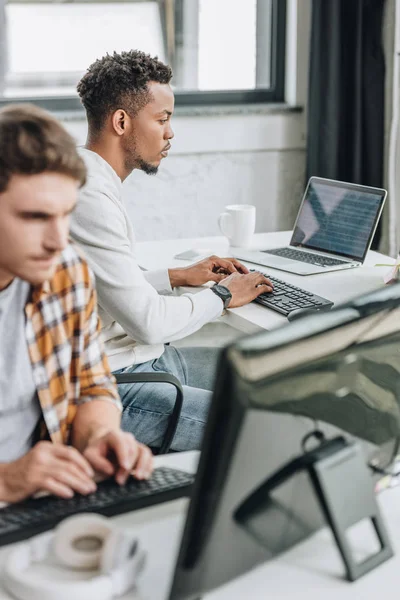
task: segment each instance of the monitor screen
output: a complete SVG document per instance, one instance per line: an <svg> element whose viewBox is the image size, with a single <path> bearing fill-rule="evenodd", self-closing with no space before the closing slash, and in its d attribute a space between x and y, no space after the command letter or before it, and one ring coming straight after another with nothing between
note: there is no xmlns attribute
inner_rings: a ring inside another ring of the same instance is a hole
<svg viewBox="0 0 400 600"><path fill-rule="evenodd" d="M300 319L279 329L246 337L226 349L223 353L198 469L172 585L168 600L193 600L286 550L312 533L325 522L306 473L299 473L275 491L265 504L244 520L237 519L240 509L255 490L277 471L302 453L302 440L318 426L328 439L339 433L347 438L360 440L367 461L381 445L393 447L400 436L400 283L356 299L347 305Z"/></svg>
<svg viewBox="0 0 400 600"><path fill-rule="evenodd" d="M312 177L309 182L304 197L294 228L291 245L322 251L347 257L362 262L369 248L381 213L386 195L386 190Z"/></svg>

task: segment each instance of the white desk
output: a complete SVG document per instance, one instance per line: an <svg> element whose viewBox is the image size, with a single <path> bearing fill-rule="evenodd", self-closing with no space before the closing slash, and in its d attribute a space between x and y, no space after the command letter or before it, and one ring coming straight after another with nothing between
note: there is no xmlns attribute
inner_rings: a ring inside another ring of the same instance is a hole
<svg viewBox="0 0 400 600"><path fill-rule="evenodd" d="M384 593L386 600L397 600L399 595L400 547L400 487L381 494L379 499L397 556L355 583L350 584L343 580L343 567L329 531L324 529L275 560L260 567L213 592L204 596L204 600L278 600L282 599L315 600L375 600ZM133 600L167 600L167 593L171 580L187 506L185 499L113 518L124 527L134 528L149 556L147 567L141 579L139 592L124 596ZM361 293L375 289L383 285L382 278L387 269L374 267L377 262L394 262L388 258L371 251L363 268L304 277L269 269L268 272L339 303ZM191 248L210 248L213 252L222 256L230 256L226 240L222 237L197 239L139 243L137 248L139 263L144 267L150 269L172 266L183 266L190 263L172 259L175 254ZM228 311L224 319L229 325L248 333L281 325L287 322L285 318L266 308L252 304L245 307ZM191 471L195 469L197 453L191 452L156 458L156 464L166 464ZM287 243L291 234L287 232L270 234L256 234L253 247L270 247ZM38 576L82 578L59 570L55 565L35 566L34 572ZM368 536L365 529L359 529L355 539L360 548L364 548ZM0 600L11 600L10 596L2 589L0 583ZM0 566L8 551L8 547L0 549Z"/></svg>
<svg viewBox="0 0 400 600"><path fill-rule="evenodd" d="M140 593L132 593L124 595L120 600L164 600L172 578L174 564L179 547L181 532L184 523L188 499L182 499L150 508L113 517L113 521L125 529L134 528L142 546L146 550L148 555L147 566L141 579ZM39 579L45 577L58 580L82 580L88 578L90 574L73 572L60 568L50 560L42 564L38 564L30 568L30 573ZM191 472L195 472L199 453L194 451L184 453L155 457L156 466L167 465ZM0 548L0 600L13 600L12 596L5 591L2 585L2 576L1 569L7 554L13 546L9 546ZM94 597L86 600L96 600Z"/></svg>
<svg viewBox="0 0 400 600"><path fill-rule="evenodd" d="M391 263L395 261L376 252L370 251L363 266L359 268L309 276L301 276L265 267L260 269L273 275L331 300L336 304L340 303L360 294L365 293L383 286L383 276L388 271L388 267L374 267L376 263ZM174 254L193 248L208 248L214 253L224 257L232 255L225 237L212 237L206 238L173 240L154 242L142 242L137 244L137 256L139 264L143 267L150 270L166 267L185 266L194 261L173 260ZM228 310L222 320L233 327L245 333L251 333L264 329L269 330L287 323L287 319L279 313L253 303L240 308ZM289 243L291 232L276 232L278 233L255 234L254 238L253 247L258 248L278 247ZM250 268L256 268L251 263L245 263ZM187 291L194 288L186 288Z"/></svg>
<svg viewBox="0 0 400 600"><path fill-rule="evenodd" d="M353 584L343 580L343 567L329 530L324 529L276 559L263 565L210 593L203 596L203 600L374 600L383 596L385 600L397 600L399 595L400 547L400 487L385 492L379 496L379 502L388 525L396 556ZM125 528L133 527L148 552L147 566L141 578L139 590L124 596L122 600L167 600L187 505L187 500L179 500L167 504L115 517L115 521ZM157 464L164 464L190 471L195 470L198 452L190 452L155 458ZM57 568L53 565L35 566L34 573L39 577L79 579L86 576L73 575ZM358 531L354 539L357 546L364 548L369 537L363 529ZM0 583L0 600L12 600L11 596L2 590ZM9 550L10 546L0 550L0 564Z"/></svg>

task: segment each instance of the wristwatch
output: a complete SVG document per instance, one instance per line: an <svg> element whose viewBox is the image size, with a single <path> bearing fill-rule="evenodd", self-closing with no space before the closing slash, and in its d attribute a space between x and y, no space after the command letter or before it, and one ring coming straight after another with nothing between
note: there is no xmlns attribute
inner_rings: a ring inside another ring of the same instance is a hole
<svg viewBox="0 0 400 600"><path fill-rule="evenodd" d="M232 295L229 289L223 285L215 284L210 288L216 295L222 299L224 306L225 310L228 306L232 297Z"/></svg>

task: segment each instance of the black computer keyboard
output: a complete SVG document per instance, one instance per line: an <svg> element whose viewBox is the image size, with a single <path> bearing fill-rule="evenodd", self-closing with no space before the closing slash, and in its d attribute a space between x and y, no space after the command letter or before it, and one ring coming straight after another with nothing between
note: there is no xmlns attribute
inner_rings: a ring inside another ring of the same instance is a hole
<svg viewBox="0 0 400 600"><path fill-rule="evenodd" d="M0 546L19 541L51 529L67 516L83 512L93 512L109 516L131 511L190 495L192 485L194 480L194 476L185 472L169 468L161 467L155 470L149 480L141 481L130 478L124 486L120 486L112 479L99 483L96 492L86 496L76 494L72 499L65 499L49 496L33 499L7 506L0 510Z"/></svg>
<svg viewBox="0 0 400 600"><path fill-rule="evenodd" d="M270 250L265 250L264 252L282 257L287 258L320 266L332 266L346 264L346 261L323 256L290 248L285 247L283 248L272 249Z"/></svg>
<svg viewBox="0 0 400 600"><path fill-rule="evenodd" d="M328 309L333 306L333 302L324 298L274 277L267 274L263 273L274 285L273 292L262 294L254 301L274 310L286 316L291 312L300 308L322 310Z"/></svg>

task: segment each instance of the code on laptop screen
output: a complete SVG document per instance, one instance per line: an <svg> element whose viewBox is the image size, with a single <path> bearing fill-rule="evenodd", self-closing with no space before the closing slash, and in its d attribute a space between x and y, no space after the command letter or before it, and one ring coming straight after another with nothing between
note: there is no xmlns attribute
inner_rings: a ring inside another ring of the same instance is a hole
<svg viewBox="0 0 400 600"><path fill-rule="evenodd" d="M371 189L351 186L338 182L323 182L311 179L294 230L291 244L341 255L362 261L369 247L385 195L384 190Z"/></svg>

